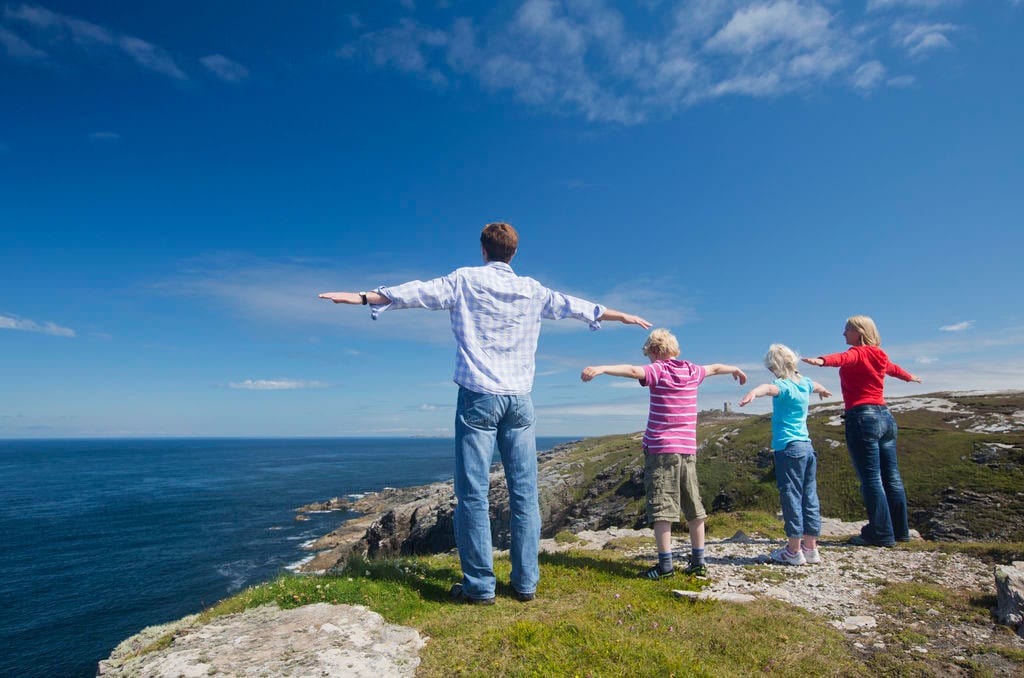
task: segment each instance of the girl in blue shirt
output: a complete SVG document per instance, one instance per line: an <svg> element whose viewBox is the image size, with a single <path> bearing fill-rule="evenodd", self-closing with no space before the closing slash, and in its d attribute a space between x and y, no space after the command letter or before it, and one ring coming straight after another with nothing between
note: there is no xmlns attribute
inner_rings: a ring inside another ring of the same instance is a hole
<svg viewBox="0 0 1024 678"><path fill-rule="evenodd" d="M785 547L772 551L771 560L790 565L818 564L820 560L817 542L821 527L820 508L816 486L816 455L809 437L806 422L810 393L817 393L822 400L833 394L818 383L799 374L797 370L798 358L794 351L782 344L771 344L763 364L777 377L772 383L759 385L746 394L738 405L744 406L760 396L773 396L772 431L772 448L774 452L776 475L788 543Z"/></svg>

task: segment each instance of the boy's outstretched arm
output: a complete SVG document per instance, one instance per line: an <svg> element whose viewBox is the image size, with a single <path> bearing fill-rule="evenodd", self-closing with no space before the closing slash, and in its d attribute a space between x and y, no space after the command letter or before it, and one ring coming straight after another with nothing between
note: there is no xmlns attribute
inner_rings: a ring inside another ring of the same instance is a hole
<svg viewBox="0 0 1024 678"><path fill-rule="evenodd" d="M602 374L640 380L644 378L644 371L642 367L623 364L624 365L609 365L589 366L583 369L581 376L581 381L588 382Z"/></svg>
<svg viewBox="0 0 1024 678"><path fill-rule="evenodd" d="M818 394L821 400L832 397L833 394L826 388L817 382L813 382L813 391L811 392Z"/></svg>
<svg viewBox="0 0 1024 678"><path fill-rule="evenodd" d="M704 365L707 376L712 376L724 374L731 374L735 380L738 380L741 386L747 382L747 375L739 368L733 365L717 364Z"/></svg>
<svg viewBox="0 0 1024 678"><path fill-rule="evenodd" d="M780 391L778 387L772 384L762 384L748 392L739 403L741 407L752 402L755 398L765 396L770 396L774 397L779 395Z"/></svg>
<svg viewBox="0 0 1024 678"><path fill-rule="evenodd" d="M626 324L635 324L640 326L645 329L649 329L652 325L650 322L639 316L624 313L607 307L604 312L597 320L604 321L602 320L617 321Z"/></svg>

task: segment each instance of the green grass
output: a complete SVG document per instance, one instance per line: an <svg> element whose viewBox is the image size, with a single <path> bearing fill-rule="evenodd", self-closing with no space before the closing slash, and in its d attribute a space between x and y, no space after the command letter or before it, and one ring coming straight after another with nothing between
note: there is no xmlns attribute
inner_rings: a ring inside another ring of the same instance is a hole
<svg viewBox="0 0 1024 678"><path fill-rule="evenodd" d="M458 561L450 555L395 559L375 562L355 561L340 575L324 577L283 576L266 584L250 588L202 613L203 620L272 602L286 608L320 602L362 604L381 614L388 621L414 627L431 640L421 652L420 676L497 675L520 676L610 676L633 675L698 676L751 675L766 672L782 675L868 675L839 632L807 612L767 599L748 605L688 601L672 595L671 589L698 589L699 581L681 576L655 583L637 578L641 563L609 552L571 551L541 556L542 582L537 601L525 604L514 601L507 585L499 585L497 605L489 607L458 605L448 601L448 587L458 579ZM509 566L507 559L496 560L498 582L507 582Z"/></svg>

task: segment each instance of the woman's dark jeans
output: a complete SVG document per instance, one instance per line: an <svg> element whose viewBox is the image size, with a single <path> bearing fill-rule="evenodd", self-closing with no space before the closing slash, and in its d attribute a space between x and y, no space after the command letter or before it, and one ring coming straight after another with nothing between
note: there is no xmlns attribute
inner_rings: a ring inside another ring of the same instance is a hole
<svg viewBox="0 0 1024 678"><path fill-rule="evenodd" d="M888 408L880 405L860 405L845 411L845 433L848 450L860 483L862 495L868 518L868 524L861 535L870 542L882 545L890 545L897 541L909 541L906 494L898 468L896 450L897 426Z"/></svg>

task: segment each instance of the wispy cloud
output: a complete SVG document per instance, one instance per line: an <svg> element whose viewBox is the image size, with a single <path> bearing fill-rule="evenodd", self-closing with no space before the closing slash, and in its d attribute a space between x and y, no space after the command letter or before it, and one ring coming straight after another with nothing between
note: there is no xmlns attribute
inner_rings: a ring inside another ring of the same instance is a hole
<svg viewBox="0 0 1024 678"><path fill-rule="evenodd" d="M72 329L61 326L51 322L44 322L40 323L29 319L6 315L0 315L0 329L5 329L27 331L65 337L76 337L76 332Z"/></svg>
<svg viewBox="0 0 1024 678"><path fill-rule="evenodd" d="M177 80L188 80L187 76L167 51L155 44L134 36L120 33L104 26L66 14L58 13L37 5L24 4L17 6L5 6L3 16L9 23L19 25L32 32L34 37L46 43L49 54L35 47L31 48L40 54L33 58L48 56L57 59L73 48L92 56L100 56L112 53L124 55L143 68ZM18 36L4 29L9 35L6 40L0 33L0 40L12 55L18 58L28 58L24 53L24 46L29 44ZM12 43L22 56L12 53ZM12 37L20 42L12 42Z"/></svg>
<svg viewBox="0 0 1024 678"><path fill-rule="evenodd" d="M260 380L247 379L241 382L231 382L227 385L232 389L255 390L296 390L301 389L324 388L330 385L323 382L288 379Z"/></svg>
<svg viewBox="0 0 1024 678"><path fill-rule="evenodd" d="M200 61L209 71L222 80L233 83L237 83L248 78L249 74L249 70L243 65L220 54L213 54L201 58Z"/></svg>
<svg viewBox="0 0 1024 678"><path fill-rule="evenodd" d="M44 51L33 46L16 34L0 26L0 44L5 50L9 56L15 59L31 61L42 60L47 58L48 54Z"/></svg>
<svg viewBox="0 0 1024 678"><path fill-rule="evenodd" d="M873 12L898 9L916 9L933 10L945 7L955 6L960 4L962 0L868 0L867 7L867 12Z"/></svg>
<svg viewBox="0 0 1024 678"><path fill-rule="evenodd" d="M957 31L960 27L953 24L912 24L904 22L897 22L892 29L896 41L911 57L920 58L936 50L951 49L953 45L947 34Z"/></svg>
<svg viewBox="0 0 1024 678"><path fill-rule="evenodd" d="M873 90L880 84L885 77L886 71L885 67L878 61L872 61L862 65L856 69L851 77L851 83L855 89L865 92Z"/></svg>
<svg viewBox="0 0 1024 678"><path fill-rule="evenodd" d="M942 326L938 329L945 332L957 332L969 329L973 327L975 323L974 319L953 324Z"/></svg>
<svg viewBox="0 0 1024 678"><path fill-rule="evenodd" d="M866 94L885 83L895 87L906 86L913 76L905 75L886 81L887 61L907 54L918 61L953 44L949 36L961 27L948 23L921 23L920 9L940 9L957 3L938 0L878 0L859 10L828 0L706 0L684 3L646 3L656 29L631 30L627 15L605 0L522 0L511 14L478 18L460 16L432 24L411 16L400 17L394 25L367 30L337 50L339 57L362 60L376 68L393 69L442 88L469 79L491 94L507 93L527 105L598 121L632 124L671 114L699 103L728 96L775 97L834 84ZM884 9L887 13L885 22L871 15Z"/></svg>
<svg viewBox="0 0 1024 678"><path fill-rule="evenodd" d="M273 260L235 254L217 254L200 257L183 263L179 275L151 284L156 291L171 296L193 297L224 311L257 322L290 327L321 327L343 332L348 336L379 336L382 331L391 336L436 345L451 345L452 335L448 314L398 311L386 311L374 323L365 308L338 306L317 297L318 292L371 289L381 284L396 284L411 280L427 280L449 272L436 270L404 270L376 271L336 268L317 260ZM648 278L626 281L610 289L579 289L561 285L559 281L537 274L541 281L552 288L618 309L626 308L661 326L677 327L693 316L688 294L673 281ZM586 325L573 321L545 321L543 331L547 333L586 332ZM636 300L636 289L647 289L642 300ZM579 358L574 358L569 367L579 368Z"/></svg>

